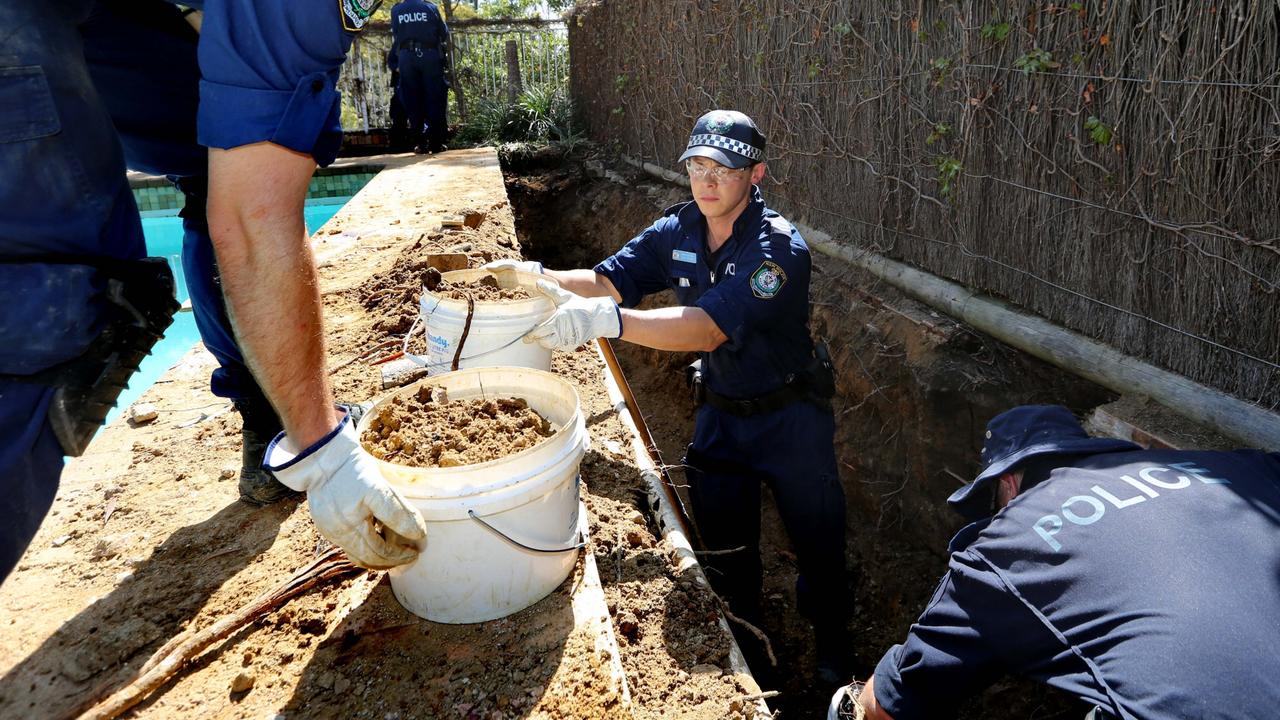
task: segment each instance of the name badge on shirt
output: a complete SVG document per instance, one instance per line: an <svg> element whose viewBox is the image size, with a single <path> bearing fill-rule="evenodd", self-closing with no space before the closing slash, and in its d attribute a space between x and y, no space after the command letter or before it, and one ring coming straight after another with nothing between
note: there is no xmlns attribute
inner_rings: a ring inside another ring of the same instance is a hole
<svg viewBox="0 0 1280 720"><path fill-rule="evenodd" d="M690 287L691 285L689 278L682 277L678 278L678 287Z"/></svg>
<svg viewBox="0 0 1280 720"><path fill-rule="evenodd" d="M678 250L673 250L672 255L673 260L688 263L697 263L697 255L693 252Z"/></svg>

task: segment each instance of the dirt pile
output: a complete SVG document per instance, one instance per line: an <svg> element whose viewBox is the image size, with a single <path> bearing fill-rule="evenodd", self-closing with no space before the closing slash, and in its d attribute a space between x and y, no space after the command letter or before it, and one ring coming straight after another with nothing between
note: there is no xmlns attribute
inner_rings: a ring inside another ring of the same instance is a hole
<svg viewBox="0 0 1280 720"><path fill-rule="evenodd" d="M480 398L450 401L442 388L424 385L413 392L397 394L374 410L375 414L361 438L362 445L376 458L397 464L415 467L453 467L487 462L532 447L555 432L550 423L520 398Z"/></svg>

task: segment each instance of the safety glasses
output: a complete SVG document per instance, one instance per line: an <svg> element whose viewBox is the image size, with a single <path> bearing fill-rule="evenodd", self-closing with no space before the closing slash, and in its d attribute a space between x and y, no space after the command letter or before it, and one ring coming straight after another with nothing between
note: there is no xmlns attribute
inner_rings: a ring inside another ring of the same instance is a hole
<svg viewBox="0 0 1280 720"><path fill-rule="evenodd" d="M743 176L748 168L733 169L719 165L704 166L696 163L691 159L685 162L686 170L690 180L723 182L732 179L736 179Z"/></svg>

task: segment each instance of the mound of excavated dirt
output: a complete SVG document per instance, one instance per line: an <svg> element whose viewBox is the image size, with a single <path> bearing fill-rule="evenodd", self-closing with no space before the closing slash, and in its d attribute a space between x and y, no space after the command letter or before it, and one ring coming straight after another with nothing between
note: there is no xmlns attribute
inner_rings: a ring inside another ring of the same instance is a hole
<svg viewBox="0 0 1280 720"><path fill-rule="evenodd" d="M466 223L460 228L423 233L397 257L389 270L366 279L353 289L355 298L373 319L363 340L371 342L389 335L404 335L417 317L423 286L434 289L440 281L440 273L429 265L429 253L463 253L467 255L469 264L475 267L494 259L511 257L519 260L510 207L505 200L493 204L487 211L468 210ZM476 296L476 300L503 299Z"/></svg>
<svg viewBox="0 0 1280 720"><path fill-rule="evenodd" d="M550 423L520 398L480 398L449 401L442 388L425 385L412 392L397 394L376 409L367 429L361 436L362 445L376 458L397 464L415 467L451 467L487 462L531 447L555 432Z"/></svg>

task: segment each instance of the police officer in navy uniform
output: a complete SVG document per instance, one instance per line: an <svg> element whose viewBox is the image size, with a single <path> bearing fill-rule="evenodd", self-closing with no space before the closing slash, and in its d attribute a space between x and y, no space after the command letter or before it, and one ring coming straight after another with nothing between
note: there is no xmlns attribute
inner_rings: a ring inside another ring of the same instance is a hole
<svg viewBox="0 0 1280 720"><path fill-rule="evenodd" d="M811 261L809 249L792 223L766 207L758 185L765 176L765 139L752 120L740 112L717 110L699 117L680 161L686 164L694 200L669 208L659 220L592 270L546 271L563 289L543 285L559 306L556 314L529 336L547 347L568 350L596 337L615 337L656 349L699 352L702 401L685 461L695 522L704 547L717 553L705 557L709 578L737 616L759 625L762 567L759 551L761 485L768 484L796 553L799 569L798 606L815 623L820 677L831 684L840 683L845 627L845 505L833 448L834 422L829 400L835 390L828 361L817 356L808 329ZM666 309L634 310L644 295L673 289L681 305ZM538 263L503 260L488 266L540 271ZM742 635L744 650L751 654L756 638Z"/></svg>
<svg viewBox="0 0 1280 720"><path fill-rule="evenodd" d="M0 579L15 566L52 502L65 454L79 455L137 363L169 322L174 303L172 277L163 263L147 263L139 215L125 172L127 166L174 177L186 195L184 263L202 339L222 364L212 381L215 392L239 401L256 394L265 412L286 430L269 449L265 477L277 490L306 491L317 529L362 565L384 568L412 560L426 531L421 518L360 455L350 414L335 405L325 370L320 298L301 208L315 167L332 163L341 141L338 70L354 37L376 7L376 0L299 3L286 0L188 0L201 17L159 0L10 0L0 5L0 178L0 304L0 515Z"/></svg>
<svg viewBox="0 0 1280 720"><path fill-rule="evenodd" d="M828 718L952 718L959 703L1006 672L1033 678L1078 697L1095 708L1090 717L1151 720L1161 718L1256 720L1278 717L1280 686L1280 454L1251 450L1229 452L1144 450L1129 442L1089 437L1066 407L1025 405L1000 414L988 424L981 473L948 501L971 519L986 515L961 531L952 541L949 571L905 641L886 652L865 688L845 688L833 698Z"/></svg>
<svg viewBox="0 0 1280 720"><path fill-rule="evenodd" d="M417 150L421 152L437 152L444 149L447 127L446 114L449 31L436 5L424 0L404 0L394 6L391 13L391 26L393 38L394 69L399 75L397 93L409 119L411 132L418 141Z"/></svg>

